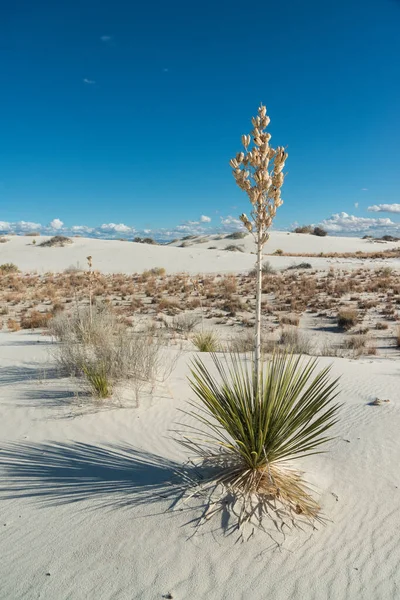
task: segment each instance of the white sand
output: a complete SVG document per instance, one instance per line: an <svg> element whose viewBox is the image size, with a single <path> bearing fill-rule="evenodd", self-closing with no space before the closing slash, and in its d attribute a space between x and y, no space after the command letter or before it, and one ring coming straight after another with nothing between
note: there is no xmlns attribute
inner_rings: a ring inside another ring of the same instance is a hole
<svg viewBox="0 0 400 600"><path fill-rule="evenodd" d="M51 370L48 339L34 333L0 333L0 456L1 468L0 541L0 599L5 600L29 599L56 600L105 600L160 599L170 593L175 600L229 599L390 600L399 597L400 583L400 457L399 362L394 360L366 359L355 361L328 358L319 360L321 365L333 362L333 375L342 375L340 400L344 403L337 435L327 456L310 458L305 465L312 481L320 487L323 507L331 522L315 531L292 532L277 550L269 536L260 532L247 542L235 544L236 537L224 535L225 518L218 519L192 538L193 527L184 524L196 515L184 512L164 513L169 503L165 498L150 504L157 495L157 483L169 475L171 461L184 462L185 454L167 435L191 394L186 381L188 356L184 354L168 383L153 400L143 398L138 409L128 402L103 407L89 399L74 399L72 381L58 379ZM142 453L150 452L167 461L163 468L149 465L140 473L132 450ZM367 405L377 396L392 399L389 405L376 407ZM138 491L146 484L154 489L145 493L146 503L139 502ZM72 249L59 249L60 254ZM15 487L20 486L20 498Z"/></svg>
<svg viewBox="0 0 400 600"><path fill-rule="evenodd" d="M94 268L105 273L133 273L156 267L165 267L168 273L187 272L191 274L204 273L216 273L243 272L253 268L255 260L253 239L250 235L242 240L215 240L215 236L208 237L206 242L200 244L195 240L189 240L190 246L183 248L176 247L180 242L173 246L155 246L115 240L102 240L86 238L73 238L73 244L58 248L39 247L39 243L49 238L39 237L11 236L8 243L0 244L0 264L11 262L17 265L21 271L42 273L63 271L71 266L86 268L86 256L92 255ZM351 252L361 251L372 252L399 247L399 243L381 243L355 238L330 236L323 238L310 235L277 232L271 232L271 239L265 247L265 254L271 254L278 249L292 253ZM389 265L395 268L400 268L400 259L380 260L365 260L312 257L304 259L318 269L325 269L331 266L352 269L362 266L373 268ZM302 261L301 257L267 256L273 267L280 269ZM244 252L231 252L224 249L229 245L243 246ZM209 250L208 246L216 246L217 250ZM32 245L32 239L36 239L36 245Z"/></svg>

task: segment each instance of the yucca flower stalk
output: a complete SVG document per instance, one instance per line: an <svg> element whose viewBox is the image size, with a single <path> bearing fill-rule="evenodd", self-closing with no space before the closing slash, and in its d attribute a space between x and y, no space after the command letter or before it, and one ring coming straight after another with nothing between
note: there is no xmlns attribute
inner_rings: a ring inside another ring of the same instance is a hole
<svg viewBox="0 0 400 600"><path fill-rule="evenodd" d="M269 237L268 231L276 214L277 209L282 205L281 190L284 180L283 170L288 156L283 147L272 148L269 144L272 135L265 130L270 122L265 106L261 104L258 110L258 115L252 118L253 129L250 135L242 135L242 142L244 149L231 159L230 163L236 183L248 196L252 207L249 218L245 213L240 215L240 219L246 228L254 237L257 249L256 268L256 300L255 323L254 358L254 387L256 395L259 395L260 372L261 366L261 305L262 283L262 258L263 248Z"/></svg>

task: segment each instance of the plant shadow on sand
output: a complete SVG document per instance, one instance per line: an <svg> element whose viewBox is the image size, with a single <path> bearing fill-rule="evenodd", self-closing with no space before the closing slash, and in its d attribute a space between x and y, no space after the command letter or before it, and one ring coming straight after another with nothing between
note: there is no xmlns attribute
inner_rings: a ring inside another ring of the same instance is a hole
<svg viewBox="0 0 400 600"><path fill-rule="evenodd" d="M182 479L176 474L184 468L181 464L144 451L135 449L128 445L115 445L99 446L78 442L71 443L50 442L41 444L23 443L13 443L4 445L0 452L0 498L5 499L28 498L42 505L61 505L91 500L95 502L95 507L124 508L153 504L161 500L176 501L182 493Z"/></svg>
<svg viewBox="0 0 400 600"><path fill-rule="evenodd" d="M78 442L68 443L52 442L36 444L23 442L6 444L0 450L0 500L29 499L41 508L89 502L81 508L85 510L107 510L143 508L152 509L144 515L153 516L160 514L184 513L186 517L180 523L180 527L190 527L189 538L198 533L200 528L212 518L213 525L206 527L204 534L220 532L225 536L233 535L242 541L252 536L255 530L247 537L238 527L234 496L228 492L218 504L209 496L201 494L194 502L186 503L187 493L202 485L203 478L212 476L214 469L203 469L191 463L180 463L124 444L99 446ZM271 512L268 527L263 529L271 543L265 550L280 548L287 536L282 527L288 523L280 523Z"/></svg>

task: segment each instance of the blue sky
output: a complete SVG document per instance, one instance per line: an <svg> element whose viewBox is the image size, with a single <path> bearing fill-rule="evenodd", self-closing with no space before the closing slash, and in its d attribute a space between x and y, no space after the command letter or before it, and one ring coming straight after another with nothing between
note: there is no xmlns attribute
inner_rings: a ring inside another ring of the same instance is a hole
<svg viewBox="0 0 400 600"><path fill-rule="evenodd" d="M18 230L52 222L54 230L82 226L112 234L112 224L124 224L126 233L164 228L172 232L194 229L236 226L229 218L249 209L247 198L235 185L228 161L240 148L240 135L250 131L250 119L262 100L271 118L272 144L288 146L287 177L282 193L284 201L274 227L285 228L294 223L323 223L333 232L355 233L364 229L400 230L400 165L400 0L294 0L252 3L219 0L154 2L67 0L16 0L3 6L0 30L1 63L0 134L0 225ZM212 221L195 225L202 215Z"/></svg>

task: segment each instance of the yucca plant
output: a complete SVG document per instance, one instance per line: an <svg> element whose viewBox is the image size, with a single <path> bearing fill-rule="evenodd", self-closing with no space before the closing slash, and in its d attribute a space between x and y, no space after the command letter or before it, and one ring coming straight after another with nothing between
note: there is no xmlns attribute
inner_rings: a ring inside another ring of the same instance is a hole
<svg viewBox="0 0 400 600"><path fill-rule="evenodd" d="M269 237L268 231L282 201L280 192L284 179L283 170L287 154L282 147L274 149L269 146L270 134L265 131L270 121L265 106L261 105L257 116L252 119L253 129L250 135L241 136L245 152L240 152L230 162L237 185L248 194L252 207L250 218L243 214L239 217L246 228L254 237L257 249L256 268L256 300L253 356L250 363L244 363L238 354L234 354L225 364L213 354L216 376L212 374L200 359L195 359L191 371L190 384L197 397L192 415L198 422L197 426L180 433L179 441L207 466L213 467L211 476L194 490L194 494L204 491L212 495L218 490L217 500L211 505L226 509L229 496L233 514L238 515L239 526L254 517L261 523L263 516L273 510L279 517L301 515L311 520L318 517L320 507L303 481L301 473L290 466L288 461L319 452L322 446L330 439L326 434L336 421L338 405L333 402L336 395L337 381L330 381L328 368L316 373L316 359L306 360L291 353L278 352L263 366L261 360L261 330L262 250ZM235 506L238 501L242 505L238 514Z"/></svg>
<svg viewBox="0 0 400 600"><path fill-rule="evenodd" d="M106 366L102 364L91 364L87 363L82 365L82 371L94 395L102 399L109 398L112 393L112 386Z"/></svg>
<svg viewBox="0 0 400 600"><path fill-rule="evenodd" d="M302 474L288 465L288 461L321 452L321 448L330 438L327 432L336 423L339 405L333 402L337 394L337 380L330 381L328 367L316 373L317 360L281 353L273 355L260 373L259 394L255 391L254 363L244 363L236 353L223 362L213 353L216 376L212 374L200 359L195 357L191 371L190 385L198 399L190 403L194 410L187 413L196 419L198 426L188 426L181 434L180 443L203 462L203 468L212 467L212 475L194 490L194 494L219 490L214 506L222 508L228 494L241 506L237 513L239 527L254 517L261 523L263 516L273 511L279 515L302 515L311 520L318 517L320 507L310 494L309 489L302 479Z"/></svg>

